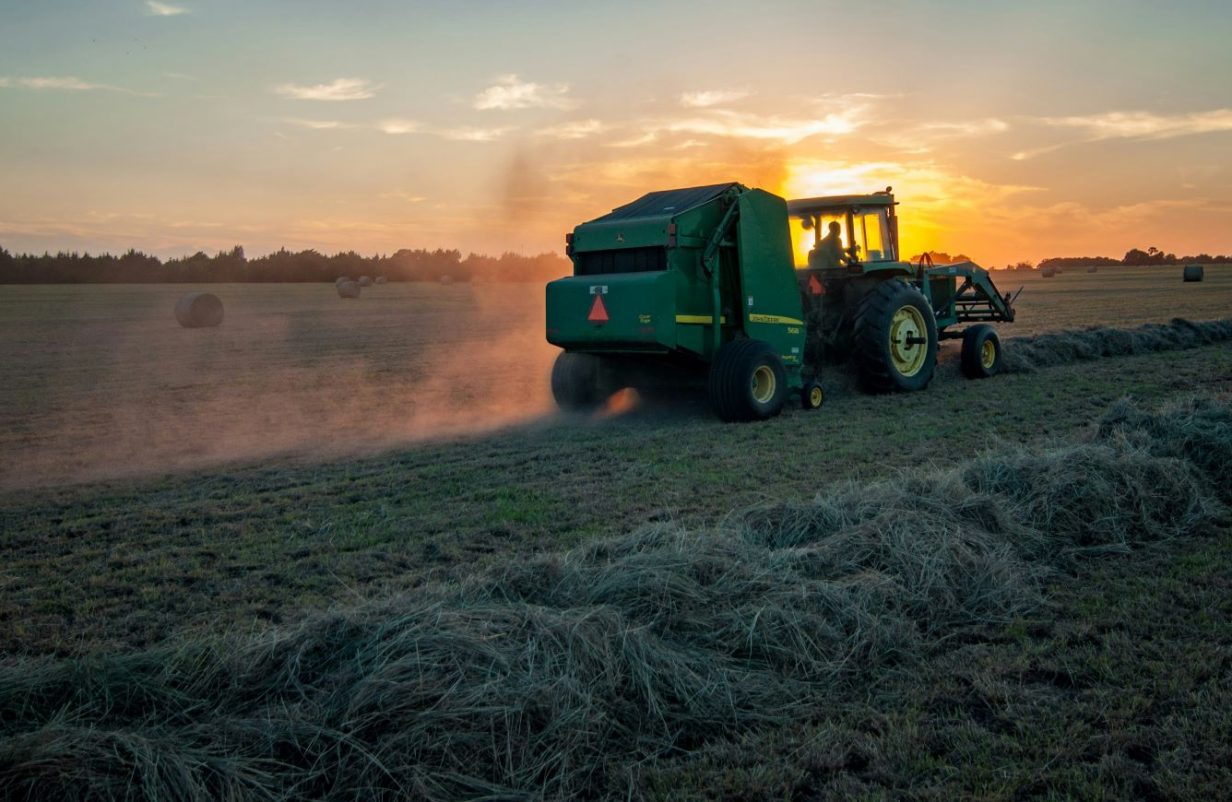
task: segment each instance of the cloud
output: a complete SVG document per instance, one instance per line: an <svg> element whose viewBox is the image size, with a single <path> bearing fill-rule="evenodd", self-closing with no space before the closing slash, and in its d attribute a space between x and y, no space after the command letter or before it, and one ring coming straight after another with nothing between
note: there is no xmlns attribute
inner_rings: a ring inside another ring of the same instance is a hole
<svg viewBox="0 0 1232 802"><path fill-rule="evenodd" d="M153 16L174 16L191 13L187 8L160 2L156 2L156 0L147 0L146 4L147 10L147 14Z"/></svg>
<svg viewBox="0 0 1232 802"><path fill-rule="evenodd" d="M633 148L657 142L672 135L680 137L694 147L700 145L699 136L714 139L747 140L766 145L793 145L817 134L833 137L849 134L868 124L869 101L865 96L844 95L826 97L812 102L813 113L802 116L788 116L745 112L713 107L700 107L686 114L633 121L627 126L627 133L622 139L607 143L608 147ZM715 92L703 100L708 101L717 96Z"/></svg>
<svg viewBox="0 0 1232 802"><path fill-rule="evenodd" d="M294 118L287 118L285 121L291 124L314 130L335 130L350 129L356 127L354 124L331 120L318 120Z"/></svg>
<svg viewBox="0 0 1232 802"><path fill-rule="evenodd" d="M378 195L382 199L392 199L401 200L407 203L415 204L423 202L427 200L427 196L415 195L401 190L381 193Z"/></svg>
<svg viewBox="0 0 1232 802"><path fill-rule="evenodd" d="M1011 129L1010 123L997 118L989 118L980 120L950 121L951 120L904 124L897 122L882 125L874 140L914 155L929 154L937 143L962 139L968 139L1005 133Z"/></svg>
<svg viewBox="0 0 1232 802"><path fill-rule="evenodd" d="M334 101L348 101L368 99L374 97L379 87L364 79L348 78L339 78L327 84L319 84L307 86L288 83L275 86L272 90L280 95L299 100Z"/></svg>
<svg viewBox="0 0 1232 802"><path fill-rule="evenodd" d="M852 133L863 124L856 110L831 113L817 118L792 118L738 113L731 111L716 110L707 116L681 119L663 124L661 130L677 133L771 141L787 144L793 144L812 136L820 134L839 135Z"/></svg>
<svg viewBox="0 0 1232 802"><path fill-rule="evenodd" d="M476 96L473 102L473 108L480 110L511 110L533 108L547 108L566 109L574 106L573 101L567 97L569 85L564 83L550 84L543 84L521 81L516 74L498 76L494 85L485 89Z"/></svg>
<svg viewBox="0 0 1232 802"><path fill-rule="evenodd" d="M1161 115L1143 111L1115 111L1091 115L1034 118L1036 122L1051 127L1079 131L1085 135L1080 139L1064 142L1015 153L1010 158L1020 161L1029 159L1073 145L1117 139L1161 140L1201 134L1232 131L1232 109L1222 108L1208 111L1174 115Z"/></svg>
<svg viewBox="0 0 1232 802"><path fill-rule="evenodd" d="M1041 122L1049 126L1085 130L1093 139L1128 138L1162 139L1221 131L1232 131L1232 109L1217 109L1210 111L1168 116L1144 112L1109 112L1097 115L1041 118Z"/></svg>
<svg viewBox="0 0 1232 802"><path fill-rule="evenodd" d="M488 128L476 127L461 127L448 129L439 129L432 132L444 138L457 141L480 142L487 142L494 141L514 129L509 127Z"/></svg>
<svg viewBox="0 0 1232 802"><path fill-rule="evenodd" d="M480 127L463 127L443 128L426 126L415 120L393 118L382 121L376 124L377 129L387 134L394 135L417 134L428 134L455 141L482 142L494 141L514 129L509 127L484 128Z"/></svg>
<svg viewBox="0 0 1232 802"><path fill-rule="evenodd" d="M990 118L985 120L965 121L948 121L924 123L919 128L937 138L950 137L972 137L1007 132L1011 126L1005 121L995 118Z"/></svg>
<svg viewBox="0 0 1232 802"><path fill-rule="evenodd" d="M731 103L745 98L753 94L747 90L707 90L694 92L685 92L680 95L680 104L687 108L706 108Z"/></svg>
<svg viewBox="0 0 1232 802"><path fill-rule="evenodd" d="M535 132L537 136L547 138L563 140L574 140L583 139L602 132L608 127L598 119L588 119L584 120L567 122L541 129Z"/></svg>
<svg viewBox="0 0 1232 802"><path fill-rule="evenodd" d="M394 135L401 135L420 132L423 126L417 121L405 119L388 119L378 123L377 128L384 133Z"/></svg>
<svg viewBox="0 0 1232 802"><path fill-rule="evenodd" d="M138 96L149 97L157 96L156 93L150 93L140 92L112 85L88 82L73 76L61 77L34 77L20 78L0 77L0 88L21 88L33 90L67 91L74 92L101 91L116 92Z"/></svg>

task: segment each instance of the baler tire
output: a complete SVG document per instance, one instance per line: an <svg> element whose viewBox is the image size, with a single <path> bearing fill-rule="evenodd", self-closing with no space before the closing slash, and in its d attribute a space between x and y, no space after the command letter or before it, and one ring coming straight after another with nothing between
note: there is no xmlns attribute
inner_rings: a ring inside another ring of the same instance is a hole
<svg viewBox="0 0 1232 802"><path fill-rule="evenodd" d="M897 279L885 279L865 293L856 306L852 336L853 354L862 387L866 392L881 393L924 390L930 382L935 371L938 337L934 313L920 291L913 286ZM900 315L913 324L922 323L926 340L922 361L912 372L905 372L897 366L893 346L892 331Z"/></svg>
<svg viewBox="0 0 1232 802"><path fill-rule="evenodd" d="M593 409L605 400L600 388L600 358L591 354L564 351L558 355L553 365L551 376L551 387L554 398L559 407L567 411L585 411Z"/></svg>
<svg viewBox="0 0 1232 802"><path fill-rule="evenodd" d="M1002 348L997 333L990 324L977 324L964 330L961 355L961 368L963 375L970 379L990 378L1000 372L1002 367Z"/></svg>
<svg viewBox="0 0 1232 802"><path fill-rule="evenodd" d="M824 404L825 398L824 390L819 382L812 380L804 384L800 391L801 405L804 410L813 410L818 409Z"/></svg>
<svg viewBox="0 0 1232 802"><path fill-rule="evenodd" d="M788 390L786 372L781 359L768 343L759 340L738 339L721 346L710 368L708 380L708 394L712 407L719 418L726 422L764 420L778 415L783 408Z"/></svg>

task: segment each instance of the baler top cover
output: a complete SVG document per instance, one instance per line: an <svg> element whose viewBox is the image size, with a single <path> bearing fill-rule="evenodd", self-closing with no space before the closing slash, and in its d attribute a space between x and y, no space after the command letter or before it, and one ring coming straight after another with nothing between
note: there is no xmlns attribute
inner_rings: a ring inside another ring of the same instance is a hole
<svg viewBox="0 0 1232 802"><path fill-rule="evenodd" d="M734 187L741 187L736 182L688 188L651 192L627 204L618 207L609 213L589 222L594 223L613 221L639 219L672 218L684 212L706 204L722 196Z"/></svg>

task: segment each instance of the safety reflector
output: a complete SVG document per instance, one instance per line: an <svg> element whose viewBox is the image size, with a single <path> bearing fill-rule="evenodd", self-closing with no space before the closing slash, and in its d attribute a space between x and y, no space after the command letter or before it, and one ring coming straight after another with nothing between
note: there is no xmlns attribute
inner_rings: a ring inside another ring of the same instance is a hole
<svg viewBox="0 0 1232 802"><path fill-rule="evenodd" d="M818 279L816 275L811 275L808 282L808 287L810 294L817 296L824 294L824 287Z"/></svg>
<svg viewBox="0 0 1232 802"><path fill-rule="evenodd" d="M609 321L609 316L600 294L596 294L589 314L587 320L594 323L605 323Z"/></svg>

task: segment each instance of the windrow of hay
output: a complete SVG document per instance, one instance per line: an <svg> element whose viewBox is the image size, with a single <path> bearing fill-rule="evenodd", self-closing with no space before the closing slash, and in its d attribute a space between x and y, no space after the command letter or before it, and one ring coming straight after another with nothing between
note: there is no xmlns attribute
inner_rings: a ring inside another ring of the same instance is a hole
<svg viewBox="0 0 1232 802"><path fill-rule="evenodd" d="M504 566L467 582L318 616L297 627L223 643L187 641L152 651L75 660L11 659L0 668L0 784L10 798L301 799L625 798L634 792L637 764L755 728L808 720L852 693L867 694L896 667L907 667L958 631L975 631L1040 608L1047 578L1097 554L1202 531L1223 509L1212 486L1225 480L1232 453L1232 405L1199 400L1153 413L1120 403L1100 422L1091 440L1053 449L998 452L949 470L908 474L875 484L842 484L805 503L766 505L736 513L709 532L663 526Z"/></svg>
<svg viewBox="0 0 1232 802"><path fill-rule="evenodd" d="M1036 369L1107 357L1181 350L1232 341L1232 318L1210 321L1192 322L1178 317L1166 324L1148 324L1129 329L1102 327L1051 332L1031 337L1017 337L1003 341L1003 370L1007 372L1029 372Z"/></svg>

